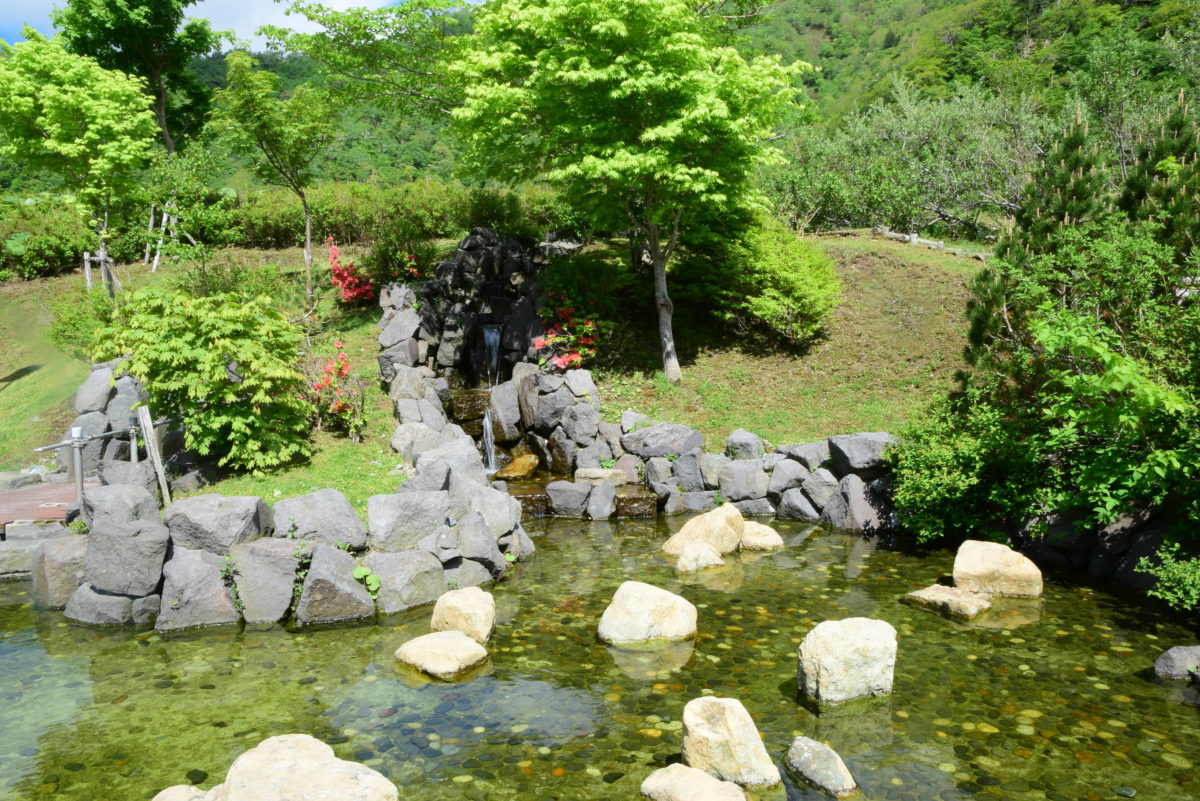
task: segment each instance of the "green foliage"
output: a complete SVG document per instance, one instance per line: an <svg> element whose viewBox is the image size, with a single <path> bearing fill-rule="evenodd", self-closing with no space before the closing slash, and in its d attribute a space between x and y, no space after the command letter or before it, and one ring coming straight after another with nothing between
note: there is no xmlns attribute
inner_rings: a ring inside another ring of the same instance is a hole
<svg viewBox="0 0 1200 801"><path fill-rule="evenodd" d="M0 269L10 270L23 280L66 273L78 268L82 252L95 248L96 237L77 205L68 198L45 195L23 198L0 198Z"/></svg>
<svg viewBox="0 0 1200 801"><path fill-rule="evenodd" d="M733 319L744 332L760 328L794 345L813 339L837 303L840 295L840 284L831 259L813 245L800 240L779 222L768 219L750 228L745 237L731 248L726 273L729 279L720 289L720 313Z"/></svg>
<svg viewBox="0 0 1200 801"><path fill-rule="evenodd" d="M47 338L61 350L81 358L89 357L97 341L98 332L109 326L112 322L116 307L105 291L89 291L80 285L71 290L62 292L51 303L50 309L54 319L47 331Z"/></svg>
<svg viewBox="0 0 1200 801"><path fill-rule="evenodd" d="M53 12L52 17L68 50L94 59L103 67L138 76L144 80L168 152L174 152L176 140L181 132L199 130L208 107L209 94L188 67L195 57L212 52L228 34L214 32L206 20L184 19L184 9L197 0L68 0L66 6Z"/></svg>
<svg viewBox="0 0 1200 801"><path fill-rule="evenodd" d="M1181 552L1181 543L1171 542L1162 546L1156 554L1154 559L1143 557L1136 566L1139 572L1147 573L1157 579L1157 585L1148 593L1166 602L1171 606L1178 609L1194 609L1200 605L1200 558L1184 558Z"/></svg>
<svg viewBox="0 0 1200 801"><path fill-rule="evenodd" d="M356 567L353 572L354 578L359 581L363 582L371 598L374 599L378 597L378 593L381 586L381 578L367 567L361 565Z"/></svg>
<svg viewBox="0 0 1200 801"><path fill-rule="evenodd" d="M145 106L140 81L121 72L105 69L89 58L68 53L58 39L47 39L28 27L23 32L26 40L11 46L0 42L0 155L59 174L81 200L92 210L103 210L113 198L131 190L136 180L136 172L149 157L154 128L154 120Z"/></svg>
<svg viewBox="0 0 1200 801"><path fill-rule="evenodd" d="M263 298L247 301L226 294L194 299L176 292L150 289L133 293L108 327L98 335L97 359L128 358L126 371L143 381L153 407L179 416L187 446L201 454L218 456L218 463L236 470L257 472L309 456L308 432L311 409L303 397L303 375L295 368L301 334Z"/></svg>

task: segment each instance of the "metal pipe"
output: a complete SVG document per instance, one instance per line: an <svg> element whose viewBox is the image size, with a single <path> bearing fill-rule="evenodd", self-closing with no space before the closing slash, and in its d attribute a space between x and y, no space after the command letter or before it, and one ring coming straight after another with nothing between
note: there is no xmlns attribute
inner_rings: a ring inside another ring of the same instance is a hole
<svg viewBox="0 0 1200 801"><path fill-rule="evenodd" d="M72 440L71 444L72 450L72 464L74 472L74 480L76 491L76 502L82 510L83 488L84 483L82 450L84 445L81 427L71 427L70 432Z"/></svg>
<svg viewBox="0 0 1200 801"><path fill-rule="evenodd" d="M137 464L139 460L137 437L137 432L138 428L136 415L130 414L129 420L130 463Z"/></svg>

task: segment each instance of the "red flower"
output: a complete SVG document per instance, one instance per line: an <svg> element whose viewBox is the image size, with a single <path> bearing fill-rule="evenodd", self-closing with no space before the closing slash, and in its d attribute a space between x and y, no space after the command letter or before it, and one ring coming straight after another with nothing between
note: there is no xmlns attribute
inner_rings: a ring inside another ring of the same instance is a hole
<svg viewBox="0 0 1200 801"><path fill-rule="evenodd" d="M333 347L340 349L343 347L343 343L339 340L335 340L333 343Z"/></svg>

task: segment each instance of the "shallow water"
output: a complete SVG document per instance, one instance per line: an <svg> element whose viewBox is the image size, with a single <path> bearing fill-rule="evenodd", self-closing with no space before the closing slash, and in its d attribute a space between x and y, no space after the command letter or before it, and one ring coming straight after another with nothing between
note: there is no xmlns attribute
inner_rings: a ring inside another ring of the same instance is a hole
<svg viewBox="0 0 1200 801"><path fill-rule="evenodd" d="M494 590L500 618L488 669L465 684L428 683L396 666L393 653L402 642L428 630L429 609L373 626L292 632L214 631L182 638L91 630L67 624L58 613L34 613L27 603L27 583L0 584L0 799L147 799L167 785L192 782L211 788L237 755L271 734L308 732L330 743L339 756L367 763L401 786L406 801L453 799L634 799L645 775L678 758L683 704L704 692L738 698L749 708L778 763L796 733L827 741L840 752L870 799L1110 799L1117 787L1154 801L1200 797L1194 765L1200 761L1200 700L1182 685L1156 683L1149 670L1155 657L1170 645L1195 643L1195 634L1098 591L1050 582L1041 602L1010 602L988 621L967 627L897 602L899 596L949 573L952 554L907 555L878 549L857 537L780 523L787 550L742 558L682 584L656 550L667 524L532 521L539 552ZM804 635L816 622L864 615L890 621L900 633L894 694L884 702L852 713L814 715L795 701L795 652ZM596 623L617 584L632 577L682 593L700 608L700 639L651 656L615 651L595 641ZM787 776L785 788L753 795L759 799L820 797Z"/></svg>

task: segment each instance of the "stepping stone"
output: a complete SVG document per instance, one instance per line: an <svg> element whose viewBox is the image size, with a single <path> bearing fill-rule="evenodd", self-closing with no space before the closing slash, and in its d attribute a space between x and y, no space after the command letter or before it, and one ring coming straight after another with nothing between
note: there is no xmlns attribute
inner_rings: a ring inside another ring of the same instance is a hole
<svg viewBox="0 0 1200 801"><path fill-rule="evenodd" d="M449 680L488 659L488 652L484 647L462 632L454 630L435 632L420 636L403 644L394 654L398 660L422 672L443 680Z"/></svg>

